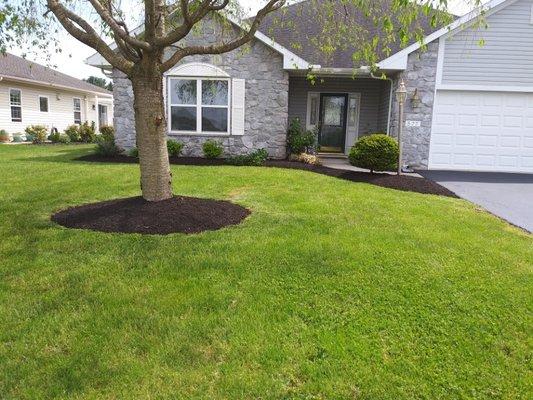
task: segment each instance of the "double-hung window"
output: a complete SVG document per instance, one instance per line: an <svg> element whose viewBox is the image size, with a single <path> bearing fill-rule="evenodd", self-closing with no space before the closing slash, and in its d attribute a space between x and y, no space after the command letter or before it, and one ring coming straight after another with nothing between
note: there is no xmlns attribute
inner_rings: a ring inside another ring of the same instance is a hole
<svg viewBox="0 0 533 400"><path fill-rule="evenodd" d="M22 111L21 94L21 90L17 89L10 89L10 98L11 118L12 122L21 122L22 120Z"/></svg>
<svg viewBox="0 0 533 400"><path fill-rule="evenodd" d="M81 99L77 98L73 98L74 119L74 123L77 124L81 124Z"/></svg>
<svg viewBox="0 0 533 400"><path fill-rule="evenodd" d="M169 89L170 129L173 132L229 134L230 122L230 84L229 79L213 79L197 78L193 79L185 78L170 78L168 82Z"/></svg>

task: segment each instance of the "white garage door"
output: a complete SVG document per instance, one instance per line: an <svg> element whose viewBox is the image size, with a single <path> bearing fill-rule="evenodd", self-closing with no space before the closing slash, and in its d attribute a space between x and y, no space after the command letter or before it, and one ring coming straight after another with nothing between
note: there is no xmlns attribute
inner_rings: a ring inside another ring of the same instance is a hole
<svg viewBox="0 0 533 400"><path fill-rule="evenodd" d="M429 169L443 169L485 171L518 172L533 173L533 93L453 91L438 91L436 99L430 147Z"/></svg>

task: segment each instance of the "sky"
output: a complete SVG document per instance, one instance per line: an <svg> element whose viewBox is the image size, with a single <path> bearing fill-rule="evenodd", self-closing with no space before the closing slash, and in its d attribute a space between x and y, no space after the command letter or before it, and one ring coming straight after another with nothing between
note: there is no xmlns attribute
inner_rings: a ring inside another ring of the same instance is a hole
<svg viewBox="0 0 533 400"><path fill-rule="evenodd" d="M90 56L96 51L70 37L66 32L58 38L62 52L61 54L52 54L50 58L50 66L64 73L80 79L86 78L92 75L94 76L105 77L99 69L86 65L83 61ZM450 11L457 15L463 15L471 10L466 0L450 0ZM239 0L244 8L252 13L257 11L264 3L263 1L253 0ZM47 57L43 51L35 54L27 54L26 57L31 60L40 63L46 64ZM22 56L25 50L19 49L10 49L9 52Z"/></svg>

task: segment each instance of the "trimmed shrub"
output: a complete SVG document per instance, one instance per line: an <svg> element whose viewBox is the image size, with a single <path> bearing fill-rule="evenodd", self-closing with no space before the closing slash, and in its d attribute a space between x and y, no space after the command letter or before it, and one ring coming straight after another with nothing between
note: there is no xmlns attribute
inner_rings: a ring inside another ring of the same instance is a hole
<svg viewBox="0 0 533 400"><path fill-rule="evenodd" d="M316 152L318 131L304 131L301 125L299 118L295 118L291 120L287 134L287 149L289 154L312 153Z"/></svg>
<svg viewBox="0 0 533 400"><path fill-rule="evenodd" d="M119 154L120 151L118 147L116 146L114 136L112 132L109 131L104 134L103 132L101 135L96 136L95 140L96 146L95 151L97 155L104 156L113 156ZM135 156L136 157L139 155Z"/></svg>
<svg viewBox="0 0 533 400"><path fill-rule="evenodd" d="M74 124L67 127L64 133L70 138L71 142L81 142L80 129L79 125Z"/></svg>
<svg viewBox="0 0 533 400"><path fill-rule="evenodd" d="M244 166L260 166L264 165L268 157L268 152L264 149L258 149L251 153L245 155L241 155L228 158L226 162L231 165Z"/></svg>
<svg viewBox="0 0 533 400"><path fill-rule="evenodd" d="M53 143L59 143L60 139L60 135L59 132L55 131L56 132L52 132L48 137L48 141L49 140Z"/></svg>
<svg viewBox="0 0 533 400"><path fill-rule="evenodd" d="M95 124L93 121L90 125L86 120L79 128L80 140L84 143L93 143L95 139Z"/></svg>
<svg viewBox="0 0 533 400"><path fill-rule="evenodd" d="M10 141L10 136L7 131L3 130L0 130L0 143L6 143Z"/></svg>
<svg viewBox="0 0 533 400"><path fill-rule="evenodd" d="M223 152L223 147L218 141L212 140L207 140L207 141L203 143L202 147L203 151L203 153L206 158L213 159L217 158L221 156Z"/></svg>
<svg viewBox="0 0 533 400"><path fill-rule="evenodd" d="M31 125L33 126L28 126L25 130L26 135L31 135L32 139L33 144L40 144L44 143L47 137L47 129L45 126L37 125Z"/></svg>
<svg viewBox="0 0 533 400"><path fill-rule="evenodd" d="M349 155L349 160L352 165L361 168L369 169L372 173L375 171L391 171L397 168L397 162L399 154L399 148L396 140L384 134L379 133L361 137L352 148Z"/></svg>
<svg viewBox="0 0 533 400"><path fill-rule="evenodd" d="M183 150L184 144L180 142L173 140L168 140L167 143L167 148L169 156L175 157L179 157L181 154Z"/></svg>
<svg viewBox="0 0 533 400"><path fill-rule="evenodd" d="M100 127L99 131L102 136L109 138L113 138L114 141L114 139L115 131L113 126L107 125Z"/></svg>
<svg viewBox="0 0 533 400"><path fill-rule="evenodd" d="M132 147L127 153L128 156L131 157L138 158L139 156L138 148L136 147Z"/></svg>
<svg viewBox="0 0 533 400"><path fill-rule="evenodd" d="M70 137L68 135L64 134L60 134L59 137L58 143L65 144L70 144L71 142Z"/></svg>

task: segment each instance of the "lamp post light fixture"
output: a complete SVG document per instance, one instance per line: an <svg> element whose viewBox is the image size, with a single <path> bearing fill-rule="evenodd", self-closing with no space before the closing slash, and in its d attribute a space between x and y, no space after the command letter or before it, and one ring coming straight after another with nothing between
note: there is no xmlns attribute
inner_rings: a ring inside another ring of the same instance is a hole
<svg viewBox="0 0 533 400"><path fill-rule="evenodd" d="M404 80L402 78L396 91L396 96L399 106L399 114L398 137L399 155L398 160L398 170L397 172L399 176L402 171L402 138L404 121L404 108L407 96L407 91Z"/></svg>

